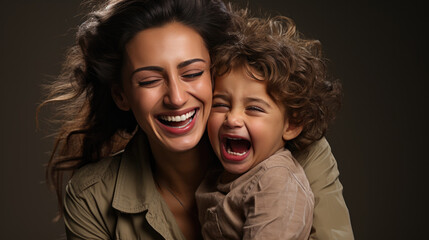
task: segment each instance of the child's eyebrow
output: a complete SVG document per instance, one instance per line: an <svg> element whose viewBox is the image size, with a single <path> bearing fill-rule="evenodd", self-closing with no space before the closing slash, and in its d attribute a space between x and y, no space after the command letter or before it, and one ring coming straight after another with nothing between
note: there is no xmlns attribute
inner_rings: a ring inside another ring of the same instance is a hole
<svg viewBox="0 0 429 240"><path fill-rule="evenodd" d="M230 99L230 97L228 95L224 94L214 94L213 97L213 99L218 98L223 99L221 100L229 101Z"/></svg>
<svg viewBox="0 0 429 240"><path fill-rule="evenodd" d="M247 97L246 96L245 101L248 105L248 103L256 102L264 105L269 108L271 108L271 105L267 102L264 100L260 98L254 97Z"/></svg>

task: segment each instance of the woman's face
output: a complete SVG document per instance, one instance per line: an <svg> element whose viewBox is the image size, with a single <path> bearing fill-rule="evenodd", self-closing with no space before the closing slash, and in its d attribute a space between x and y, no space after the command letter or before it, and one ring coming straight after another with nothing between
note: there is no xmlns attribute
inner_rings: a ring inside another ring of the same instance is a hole
<svg viewBox="0 0 429 240"><path fill-rule="evenodd" d="M210 111L212 96L212 90L210 72L210 56L202 38L196 31L180 23L174 22L160 27L152 28L141 31L127 43L125 51L125 58L122 77L123 86L119 93L113 95L118 106L123 110L131 109L139 125L148 136L151 146L177 152L189 150L197 145L205 130L206 124Z"/></svg>

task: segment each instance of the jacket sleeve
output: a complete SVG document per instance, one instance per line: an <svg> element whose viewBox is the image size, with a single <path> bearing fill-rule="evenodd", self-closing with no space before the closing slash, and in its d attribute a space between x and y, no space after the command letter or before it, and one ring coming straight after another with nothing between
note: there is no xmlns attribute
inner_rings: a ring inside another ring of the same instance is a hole
<svg viewBox="0 0 429 240"><path fill-rule="evenodd" d="M337 167L337 163L331 151L331 149L326 139L322 139L314 143L306 150L296 156L297 160L303 167L308 179L315 198L315 204L313 220L313 224L310 237L311 240L332 240L336 239L347 240L353 240L354 238L348 210L342 194L343 187L339 180L339 172Z"/></svg>
<svg viewBox="0 0 429 240"><path fill-rule="evenodd" d="M284 167L276 167L268 170L261 178L255 187L259 190L250 193L246 198L244 209L245 209L246 220L243 227L243 240L275 240L279 239L288 240L302 240L308 238L310 231L313 214L313 207L314 203L313 196L308 186L304 188L302 183L296 180L296 176L287 172Z"/></svg>
<svg viewBox="0 0 429 240"><path fill-rule="evenodd" d="M91 195L90 193L79 193L77 192L70 181L66 187L66 193L64 203L64 219L66 230L66 235L68 240L87 239L97 240L106 239L111 239L109 235L103 219L97 208L95 201L90 201L93 197L84 195L84 194Z"/></svg>

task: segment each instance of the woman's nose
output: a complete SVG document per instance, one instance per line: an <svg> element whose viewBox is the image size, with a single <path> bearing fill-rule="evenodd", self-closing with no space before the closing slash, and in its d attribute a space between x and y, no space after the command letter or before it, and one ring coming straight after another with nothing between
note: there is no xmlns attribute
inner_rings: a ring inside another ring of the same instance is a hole
<svg viewBox="0 0 429 240"><path fill-rule="evenodd" d="M244 124L243 118L241 112L236 110L232 110L228 112L227 112L225 116L225 119L224 124L226 127L233 128L239 128L243 126Z"/></svg>
<svg viewBox="0 0 429 240"><path fill-rule="evenodd" d="M187 101L189 97L189 94L187 93L186 84L182 83L179 78L179 77L175 76L171 76L168 82L167 89L167 91L164 97L164 103L169 106L174 108L178 108L184 105Z"/></svg>

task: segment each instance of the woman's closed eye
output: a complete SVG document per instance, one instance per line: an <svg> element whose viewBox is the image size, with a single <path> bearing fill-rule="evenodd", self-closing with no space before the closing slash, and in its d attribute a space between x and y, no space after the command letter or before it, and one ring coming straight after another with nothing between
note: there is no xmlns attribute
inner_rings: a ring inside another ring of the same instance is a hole
<svg viewBox="0 0 429 240"><path fill-rule="evenodd" d="M204 70L202 71L187 73L183 75L181 76L186 79L191 80L200 76L204 73Z"/></svg>
<svg viewBox="0 0 429 240"><path fill-rule="evenodd" d="M146 79L139 81L138 82L138 86L143 87L153 87L157 85L157 83L161 82L163 80L160 78L148 78L150 79Z"/></svg>

